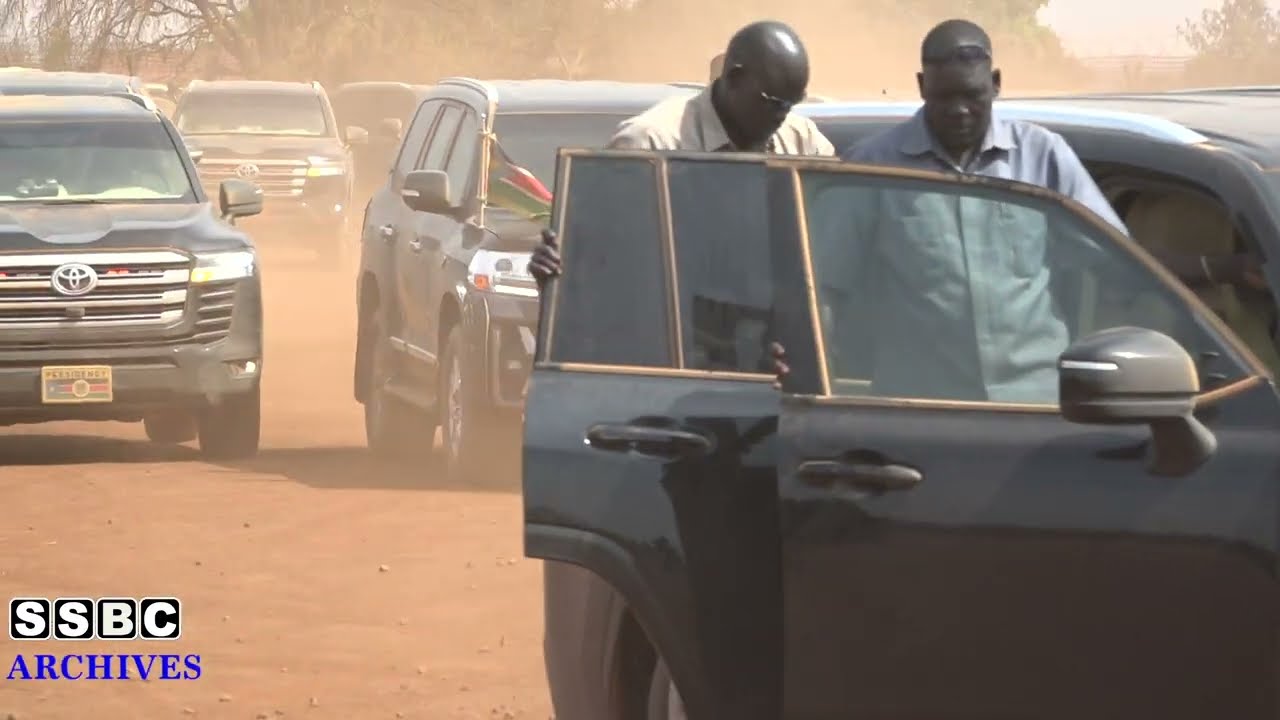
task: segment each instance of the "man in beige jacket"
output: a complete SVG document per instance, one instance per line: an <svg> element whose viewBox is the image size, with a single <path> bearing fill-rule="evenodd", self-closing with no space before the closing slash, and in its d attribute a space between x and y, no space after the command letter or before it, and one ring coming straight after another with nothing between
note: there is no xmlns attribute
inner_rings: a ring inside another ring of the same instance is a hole
<svg viewBox="0 0 1280 720"><path fill-rule="evenodd" d="M637 116L620 124L607 149L735 152L762 152L792 155L835 156L834 147L810 120L790 111L805 98L810 76L807 52L794 30L777 21L759 21L743 27L729 40L718 78L695 96L666 99ZM540 285L563 271L554 232L545 229L542 243L535 252L528 268Z"/></svg>

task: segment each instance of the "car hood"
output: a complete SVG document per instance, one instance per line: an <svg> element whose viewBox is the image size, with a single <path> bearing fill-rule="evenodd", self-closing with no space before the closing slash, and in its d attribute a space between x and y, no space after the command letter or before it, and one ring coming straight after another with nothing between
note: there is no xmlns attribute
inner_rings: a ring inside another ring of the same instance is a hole
<svg viewBox="0 0 1280 720"><path fill-rule="evenodd" d="M336 138L280 136L241 134L217 134L213 135L186 135L184 140L188 147L204 151L206 158L302 159L312 154L334 158L340 157L345 152L342 145Z"/></svg>
<svg viewBox="0 0 1280 720"><path fill-rule="evenodd" d="M104 249L173 248L197 251L250 247L251 243L243 233L222 221L210 203L196 204L125 204L0 207L0 252L49 251L64 249Z"/></svg>
<svg viewBox="0 0 1280 720"><path fill-rule="evenodd" d="M545 220L535 221L503 211L490 209L486 210L485 223L492 234L482 245L483 249L507 252L532 252L541 241L540 232L547 225Z"/></svg>

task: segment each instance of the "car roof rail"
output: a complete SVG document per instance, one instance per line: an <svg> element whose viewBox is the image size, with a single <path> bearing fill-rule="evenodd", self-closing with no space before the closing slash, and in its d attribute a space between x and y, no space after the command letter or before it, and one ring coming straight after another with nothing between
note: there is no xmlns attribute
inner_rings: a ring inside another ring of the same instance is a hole
<svg viewBox="0 0 1280 720"><path fill-rule="evenodd" d="M117 97L129 100L149 111L153 112L159 109L152 100L144 95L133 92L108 92L105 96L113 97Z"/></svg>

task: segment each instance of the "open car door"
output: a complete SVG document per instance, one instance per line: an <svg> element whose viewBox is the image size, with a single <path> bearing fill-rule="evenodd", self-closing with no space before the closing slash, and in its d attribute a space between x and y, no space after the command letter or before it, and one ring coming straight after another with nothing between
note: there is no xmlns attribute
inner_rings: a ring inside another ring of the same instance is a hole
<svg viewBox="0 0 1280 720"><path fill-rule="evenodd" d="M1135 245L1079 205L1041 189L996 180L788 159L770 159L770 219L775 239L791 234L809 280L806 293L778 297L777 328L791 356L777 436L782 605L782 716L790 720L887 719L1274 718L1280 713L1280 600L1276 555L1280 504L1280 399L1261 365L1215 316Z"/></svg>
<svg viewBox="0 0 1280 720"><path fill-rule="evenodd" d="M556 716L568 720L643 717L651 678L672 677L690 717L777 720L780 622L775 464L772 451L779 404L769 360L774 286L764 157L732 154L670 155L613 151L561 151L551 220L560 237L565 273L550 284L542 302L537 351L527 397L523 460L526 554L546 562L546 661ZM790 294L803 295L803 274L794 260Z"/></svg>

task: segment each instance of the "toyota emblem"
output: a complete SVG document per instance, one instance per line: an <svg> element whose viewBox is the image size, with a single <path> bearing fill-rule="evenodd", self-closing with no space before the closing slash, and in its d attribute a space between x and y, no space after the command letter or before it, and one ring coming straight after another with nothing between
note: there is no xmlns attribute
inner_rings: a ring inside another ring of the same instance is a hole
<svg viewBox="0 0 1280 720"><path fill-rule="evenodd" d="M260 170L257 165L250 163L240 164L236 169L235 174L239 177L245 179L250 179L255 178L260 174Z"/></svg>
<svg viewBox="0 0 1280 720"><path fill-rule="evenodd" d="M81 263L67 263L56 268L51 275L51 285L54 291L61 295L71 297L82 296L92 291L98 284L98 274L91 266Z"/></svg>

